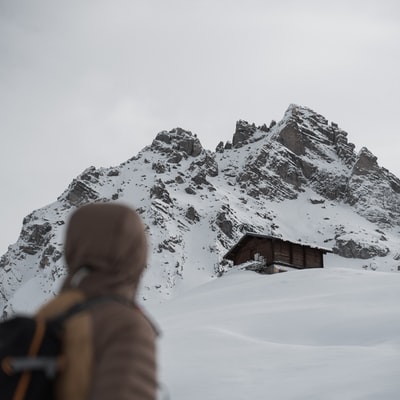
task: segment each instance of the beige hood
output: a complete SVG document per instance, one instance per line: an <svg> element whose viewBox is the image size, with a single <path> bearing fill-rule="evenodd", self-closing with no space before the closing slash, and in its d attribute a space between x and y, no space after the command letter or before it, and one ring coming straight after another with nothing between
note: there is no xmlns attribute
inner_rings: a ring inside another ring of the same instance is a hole
<svg viewBox="0 0 400 400"><path fill-rule="evenodd" d="M73 213L68 225L65 243L65 256L68 267L68 274L62 290L78 287L89 297L98 295L109 294L121 295L132 299L135 295L141 274L146 266L147 258L147 243L144 225L136 212L124 205L107 203L96 203L83 206Z"/></svg>

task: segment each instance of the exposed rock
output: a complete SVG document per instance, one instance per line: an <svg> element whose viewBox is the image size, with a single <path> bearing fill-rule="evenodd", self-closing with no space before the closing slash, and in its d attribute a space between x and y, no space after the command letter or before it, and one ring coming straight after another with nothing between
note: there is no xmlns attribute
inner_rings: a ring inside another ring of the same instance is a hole
<svg viewBox="0 0 400 400"><path fill-rule="evenodd" d="M184 179L179 175L175 178L176 183L181 184L185 183L184 182Z"/></svg>
<svg viewBox="0 0 400 400"><path fill-rule="evenodd" d="M208 185L209 183L206 178L206 175L204 171L200 171L199 173L192 177L192 181L198 185Z"/></svg>
<svg viewBox="0 0 400 400"><path fill-rule="evenodd" d="M318 170L317 166L313 165L307 161L305 160L300 160L299 164L301 169L302 173L306 179L311 179L313 176Z"/></svg>
<svg viewBox="0 0 400 400"><path fill-rule="evenodd" d="M197 137L192 135L192 133L184 130L180 128L176 128L176 129L170 132L175 135L175 140L178 146L178 150L182 151L191 156L196 157L201 154L201 152L203 149L200 142Z"/></svg>
<svg viewBox="0 0 400 400"><path fill-rule="evenodd" d="M248 143L248 140L253 136L257 129L254 124L250 125L247 121L239 120L236 124L236 129L233 138L233 147L240 147L244 144Z"/></svg>
<svg viewBox="0 0 400 400"><path fill-rule="evenodd" d="M52 245L49 245L44 251L41 259L39 264L41 268L43 268L47 266L49 266L53 263L57 262L62 256L62 253L56 249L56 247Z"/></svg>
<svg viewBox="0 0 400 400"><path fill-rule="evenodd" d="M233 238L233 224L231 220L227 218L227 213L225 212L219 212L217 215L215 223L221 230L224 234L230 238Z"/></svg>
<svg viewBox="0 0 400 400"><path fill-rule="evenodd" d="M117 169L111 169L107 174L107 176L111 177L118 176L120 175L120 171Z"/></svg>
<svg viewBox="0 0 400 400"><path fill-rule="evenodd" d="M85 204L91 201L98 199L99 195L96 191L92 189L80 180L74 180L70 186L66 194L63 195L70 204L74 206L80 206ZM63 198L61 196L60 200Z"/></svg>
<svg viewBox="0 0 400 400"><path fill-rule="evenodd" d="M390 187L395 193L400 194L400 179L399 179L388 171L387 170L386 176L389 183ZM385 171L386 173L386 170Z"/></svg>
<svg viewBox="0 0 400 400"><path fill-rule="evenodd" d="M297 159L291 159L291 155L289 153L287 156L278 160L275 164L276 171L280 178L282 178L284 182L286 182L292 185L297 189L300 189L301 183L305 181L301 172L301 169L296 165Z"/></svg>
<svg viewBox="0 0 400 400"><path fill-rule="evenodd" d="M295 124L288 124L280 131L279 135L279 139L282 144L290 150L297 155L305 155L305 146L303 141L303 137L298 128Z"/></svg>
<svg viewBox="0 0 400 400"><path fill-rule="evenodd" d="M347 142L347 133L337 127L328 126L327 119L315 112L309 109L291 104L285 114L285 122L281 127L278 140L296 154L300 156L305 155L305 150L308 149L320 158L329 162L335 161L331 154L328 153L325 146L333 147L336 153L348 166L352 166L355 158L354 151L354 145Z"/></svg>
<svg viewBox="0 0 400 400"><path fill-rule="evenodd" d="M172 253L175 253L175 249L173 245L170 241L166 240L163 241L163 242L158 245L158 251L159 253L163 251L164 250L166 250Z"/></svg>
<svg viewBox="0 0 400 400"><path fill-rule="evenodd" d="M153 198L158 199L168 204L173 204L173 202L165 185L161 180L156 180L158 181L154 184L150 190L150 198Z"/></svg>
<svg viewBox="0 0 400 400"><path fill-rule="evenodd" d="M364 175L368 173L372 170L378 170L377 157L372 154L367 148L363 147L357 156L357 159L353 167L353 174L358 175Z"/></svg>
<svg viewBox="0 0 400 400"><path fill-rule="evenodd" d="M225 150L229 150L233 148L231 147L233 147L231 142L229 141L228 140L225 144L224 148Z"/></svg>
<svg viewBox="0 0 400 400"><path fill-rule="evenodd" d="M187 210L185 214L185 216L189 221L196 222L200 221L200 217L199 215L193 206L190 206Z"/></svg>
<svg viewBox="0 0 400 400"><path fill-rule="evenodd" d="M52 225L48 222L40 225L36 224L27 226L21 233L21 238L26 242L33 245L37 246L41 246L48 242L49 234L52 230Z"/></svg>
<svg viewBox="0 0 400 400"><path fill-rule="evenodd" d="M218 153L223 153L224 151L224 145L223 141L220 141L218 145L216 147L215 151Z"/></svg>
<svg viewBox="0 0 400 400"><path fill-rule="evenodd" d="M171 144L171 137L170 133L166 132L167 131L163 131L159 133L156 136L155 140L168 144L168 145Z"/></svg>
<svg viewBox="0 0 400 400"><path fill-rule="evenodd" d="M196 157L201 154L203 150L202 146L200 142L197 137L190 132L185 130L181 128L176 128L168 132L164 131L158 133L151 146L152 149L157 151L166 153L167 154L171 154L170 162L174 162L180 157L175 154L180 151L181 155Z"/></svg>
<svg viewBox="0 0 400 400"><path fill-rule="evenodd" d="M242 188L252 197L257 199L262 197L268 199L282 200L286 198L296 198L298 192L296 189L287 184L287 181L296 185L300 184L298 172L292 165L287 163L287 159L282 153L286 154L290 153L286 150L277 151L274 144L271 143L263 146L259 152L257 157L250 162L245 164L241 172L233 171L233 175Z"/></svg>
<svg viewBox="0 0 400 400"><path fill-rule="evenodd" d="M38 224L28 225L23 228L21 232L21 239L25 242L21 247L21 249L24 253L32 255L37 253L43 247L47 245L51 238L52 225L48 222L40 225Z"/></svg>
<svg viewBox="0 0 400 400"><path fill-rule="evenodd" d="M167 169L167 167L164 162L159 161L157 162L152 164L152 171L153 169L156 173L161 174L165 173Z"/></svg>
<svg viewBox="0 0 400 400"><path fill-rule="evenodd" d="M377 256L381 257L385 256L389 253L389 249L385 246L377 244L363 244L356 241L352 239L346 239L336 238L336 245L333 250L336 253L343 257L349 258L353 258L368 259Z"/></svg>
<svg viewBox="0 0 400 400"><path fill-rule="evenodd" d="M325 203L325 199L319 198L310 198L309 200L311 204L317 205L319 204L323 204Z"/></svg>
<svg viewBox="0 0 400 400"><path fill-rule="evenodd" d="M336 174L328 170L320 170L315 172L312 177L311 182L316 192L320 195L330 200L342 200L345 196L346 192L348 188L348 176Z"/></svg>
<svg viewBox="0 0 400 400"><path fill-rule="evenodd" d="M183 157L179 152L173 152L173 154L169 158L167 162L169 163L176 164L180 163L182 161Z"/></svg>
<svg viewBox="0 0 400 400"><path fill-rule="evenodd" d="M178 142L178 150L182 150L183 151L190 156L195 157L196 157L200 154L203 149L201 145L199 140L196 136L192 136L192 134L180 128L176 128L174 132L175 132L178 137L180 137L180 140L176 141Z"/></svg>
<svg viewBox="0 0 400 400"><path fill-rule="evenodd" d="M195 195L196 193L196 191L191 187L187 187L186 186L185 191L187 194Z"/></svg>
<svg viewBox="0 0 400 400"><path fill-rule="evenodd" d="M38 219L37 218L37 217L35 212L33 212L31 213L25 217L24 217L23 221L23 225L27 225L32 222Z"/></svg>
<svg viewBox="0 0 400 400"><path fill-rule="evenodd" d="M94 183L97 183L100 176L100 172L96 170L97 169L93 166L87 169L81 174L80 179L86 181Z"/></svg>
<svg viewBox="0 0 400 400"><path fill-rule="evenodd" d="M207 153L204 158L204 165L203 163L206 172L208 176L213 177L214 177L218 176L219 172L219 169L218 164L216 161L215 157L213 157Z"/></svg>
<svg viewBox="0 0 400 400"><path fill-rule="evenodd" d="M9 253L5 253L5 254L1 256L0 261L0 269L4 269L7 273L9 271L11 267L10 266L10 262Z"/></svg>
<svg viewBox="0 0 400 400"><path fill-rule="evenodd" d="M215 156L210 155L209 152L204 152L204 154L191 164L189 168L190 172L196 175L200 173L211 177L215 177L218 175L219 171L218 165L215 159Z"/></svg>
<svg viewBox="0 0 400 400"><path fill-rule="evenodd" d="M333 137L334 147L336 152L340 158L344 161L347 166L353 166L356 157L354 152L355 146L353 143L349 143L347 139L347 134L344 130L339 130L333 126Z"/></svg>

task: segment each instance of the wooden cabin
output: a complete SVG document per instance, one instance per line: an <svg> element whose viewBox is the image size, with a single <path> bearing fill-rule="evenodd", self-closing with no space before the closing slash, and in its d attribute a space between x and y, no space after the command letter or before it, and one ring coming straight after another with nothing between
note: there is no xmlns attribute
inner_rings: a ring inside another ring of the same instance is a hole
<svg viewBox="0 0 400 400"><path fill-rule="evenodd" d="M271 273L282 272L292 269L323 268L324 264L323 255L332 251L331 250L312 246L301 243L296 243L276 237L252 233L246 233L239 241L236 245L232 247L223 258L233 261L233 265L237 265L246 263L246 269L250 269L262 273L273 274Z"/></svg>

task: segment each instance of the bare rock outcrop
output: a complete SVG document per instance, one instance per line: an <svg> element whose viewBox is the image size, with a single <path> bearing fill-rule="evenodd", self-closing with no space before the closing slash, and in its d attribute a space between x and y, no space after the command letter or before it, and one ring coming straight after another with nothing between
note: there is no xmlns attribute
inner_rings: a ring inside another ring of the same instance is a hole
<svg viewBox="0 0 400 400"><path fill-rule="evenodd" d="M237 120L235 132L233 136L232 145L237 148L242 146L245 144L249 143L250 140L252 136L253 136L257 129L255 125L256 124L250 124L246 121L242 120L239 120L238 122Z"/></svg>
<svg viewBox="0 0 400 400"><path fill-rule="evenodd" d="M176 152L183 154L186 158L188 156L195 157L199 156L203 150L203 148L198 138L189 131L187 131L181 128L176 128L168 132L166 131L159 132L153 142L151 146L154 150L162 151L166 152L171 155L170 162L176 163L178 162Z"/></svg>
<svg viewBox="0 0 400 400"><path fill-rule="evenodd" d="M369 259L377 256L382 257L386 256L390 252L389 248L378 243L369 243L371 244L362 243L353 239L346 239L338 238L336 240L336 244L333 250L337 254L341 256L346 258L350 258Z"/></svg>

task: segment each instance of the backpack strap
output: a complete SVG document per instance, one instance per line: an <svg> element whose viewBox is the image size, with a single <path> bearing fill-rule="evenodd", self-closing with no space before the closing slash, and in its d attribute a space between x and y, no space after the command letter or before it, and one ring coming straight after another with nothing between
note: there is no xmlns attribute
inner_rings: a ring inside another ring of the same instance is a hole
<svg viewBox="0 0 400 400"><path fill-rule="evenodd" d="M50 318L50 320L62 325L65 321L74 315L91 308L99 304L109 302L116 302L130 307L139 309L135 302L131 301L120 296L110 295L103 295L90 298L83 301L75 304L70 307L66 310L54 317Z"/></svg>
<svg viewBox="0 0 400 400"><path fill-rule="evenodd" d="M99 304L112 302L119 303L126 306L136 310L141 313L151 326L156 335L156 336L160 336L160 329L154 321L143 308L138 305L135 301L131 301L121 296L115 295L101 295L103 296L98 296L87 299L72 306L60 314L50 319L60 325L61 325L68 319L74 315L91 308Z"/></svg>

